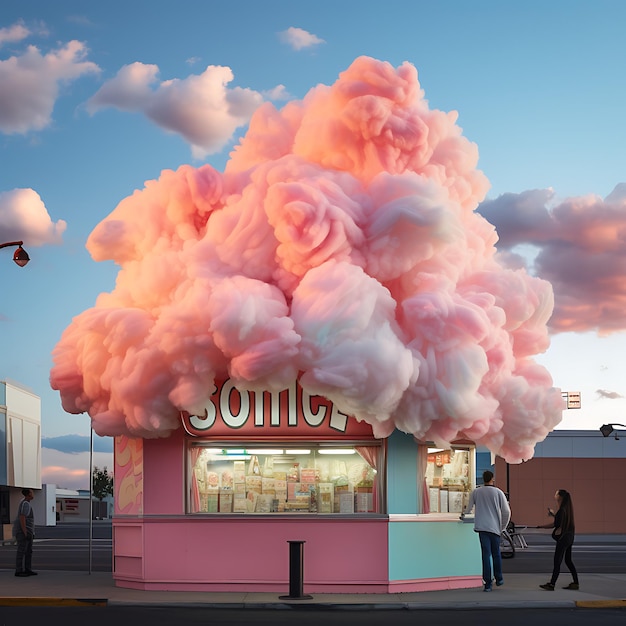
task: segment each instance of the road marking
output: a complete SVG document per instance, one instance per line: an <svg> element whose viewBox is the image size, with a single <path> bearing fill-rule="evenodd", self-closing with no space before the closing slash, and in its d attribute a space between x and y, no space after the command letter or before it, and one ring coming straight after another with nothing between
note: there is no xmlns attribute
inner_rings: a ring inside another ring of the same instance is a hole
<svg viewBox="0 0 626 626"><path fill-rule="evenodd" d="M578 601L574 602L577 607L584 608L619 608L626 607L626 599L616 599L612 600Z"/></svg>
<svg viewBox="0 0 626 626"><path fill-rule="evenodd" d="M575 543L572 548L573 553L579 552L580 553L589 553L606 554L621 553L626 551L626 546L587 546L589 545L581 546L577 546ZM533 546L524 549L516 548L516 552L543 553L554 552L554 546Z"/></svg>
<svg viewBox="0 0 626 626"><path fill-rule="evenodd" d="M37 606L41 607L66 606L107 606L108 600L106 599L57 598L49 597L0 597L0 606Z"/></svg>

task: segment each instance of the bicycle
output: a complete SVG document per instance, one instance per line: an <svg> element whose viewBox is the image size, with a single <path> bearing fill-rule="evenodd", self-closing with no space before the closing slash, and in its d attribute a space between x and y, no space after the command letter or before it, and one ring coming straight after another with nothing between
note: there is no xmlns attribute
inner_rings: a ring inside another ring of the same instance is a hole
<svg viewBox="0 0 626 626"><path fill-rule="evenodd" d="M514 558L516 551L513 538L510 533L507 529L502 532L500 536L500 551L502 559Z"/></svg>

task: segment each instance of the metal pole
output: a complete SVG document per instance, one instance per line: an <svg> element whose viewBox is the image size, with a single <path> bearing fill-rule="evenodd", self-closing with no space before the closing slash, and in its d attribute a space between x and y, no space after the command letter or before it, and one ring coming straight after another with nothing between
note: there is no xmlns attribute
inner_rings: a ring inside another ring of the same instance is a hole
<svg viewBox="0 0 626 626"><path fill-rule="evenodd" d="M279 596L284 599L311 599L312 596L303 594L303 551L305 541L288 541L289 545L289 596Z"/></svg>
<svg viewBox="0 0 626 626"><path fill-rule="evenodd" d="M90 425L90 451L89 474L89 574L92 574L92 548L93 526L93 429Z"/></svg>
<svg viewBox="0 0 626 626"><path fill-rule="evenodd" d="M510 502L510 466L508 462L506 464L506 487L507 495Z"/></svg>

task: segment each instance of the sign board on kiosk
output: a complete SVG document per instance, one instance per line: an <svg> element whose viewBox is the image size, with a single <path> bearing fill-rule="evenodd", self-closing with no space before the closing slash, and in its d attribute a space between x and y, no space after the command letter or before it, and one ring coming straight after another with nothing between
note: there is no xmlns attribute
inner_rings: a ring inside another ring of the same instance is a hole
<svg viewBox="0 0 626 626"><path fill-rule="evenodd" d="M240 437L245 438L268 437L275 439L335 440L339 438L373 438L372 427L364 422L359 422L337 409L332 402L320 396L310 395L297 383L280 392L256 392L237 389L231 380L216 384L216 388L205 408L205 415L199 416L181 412L184 428L188 434L197 437Z"/></svg>

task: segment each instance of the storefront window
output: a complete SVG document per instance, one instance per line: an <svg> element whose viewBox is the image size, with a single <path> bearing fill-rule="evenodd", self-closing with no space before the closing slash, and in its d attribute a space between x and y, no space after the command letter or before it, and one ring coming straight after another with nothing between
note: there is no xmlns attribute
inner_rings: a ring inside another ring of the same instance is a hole
<svg viewBox="0 0 626 626"><path fill-rule="evenodd" d="M453 447L446 449L428 447L425 481L427 495L424 512L437 513L461 513L469 500L469 495L475 484L475 455L473 446Z"/></svg>
<svg viewBox="0 0 626 626"><path fill-rule="evenodd" d="M381 476L383 465L383 446L379 443L351 443L346 445L314 444L263 444L263 446L220 445L194 442L190 446L190 494L188 508L189 513L279 514L292 513L340 514L381 513L380 494Z"/></svg>

